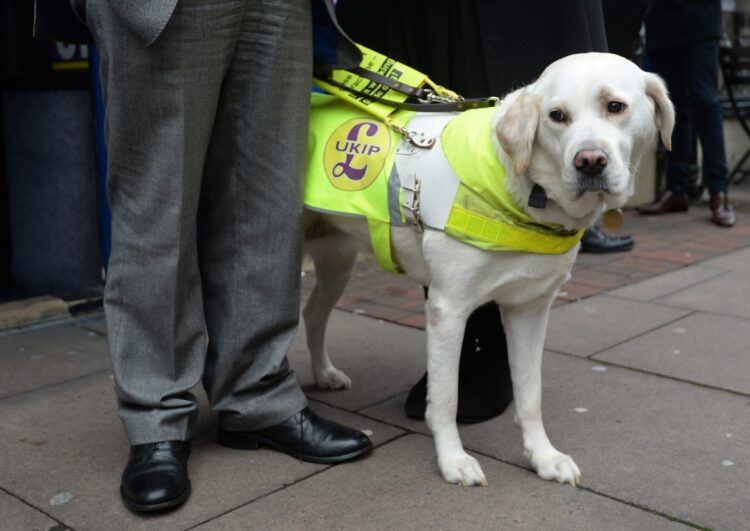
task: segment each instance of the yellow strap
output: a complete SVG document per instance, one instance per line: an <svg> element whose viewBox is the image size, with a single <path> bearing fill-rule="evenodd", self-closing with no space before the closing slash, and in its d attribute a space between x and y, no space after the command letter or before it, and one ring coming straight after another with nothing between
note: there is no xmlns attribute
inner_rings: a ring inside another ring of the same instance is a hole
<svg viewBox="0 0 750 531"><path fill-rule="evenodd" d="M389 87L357 75L346 70L337 69L332 71L331 78L335 83L346 86L354 93L320 79L314 78L313 82L322 89L360 108L384 121L397 110L394 106L367 98L369 94L381 99L402 103L408 98L407 94L400 92ZM406 65L361 45L357 44L362 53L363 58L359 66L364 69L401 82L409 86L420 87L426 84L435 90L441 96L458 98L457 94L434 83L424 74ZM396 121L398 126L403 124Z"/></svg>
<svg viewBox="0 0 750 531"><path fill-rule="evenodd" d="M478 247L490 250L498 250L521 251L536 253L555 254L565 253L574 247L582 237L583 231L578 232L570 236L562 236L554 234L545 234L511 226L454 205L446 227L446 233L452 236L460 236L460 240L470 240Z"/></svg>

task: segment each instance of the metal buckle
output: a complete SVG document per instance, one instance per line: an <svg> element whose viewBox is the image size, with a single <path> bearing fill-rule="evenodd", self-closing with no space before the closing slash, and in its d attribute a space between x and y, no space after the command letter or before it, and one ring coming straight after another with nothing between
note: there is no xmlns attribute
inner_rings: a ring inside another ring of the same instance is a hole
<svg viewBox="0 0 750 531"><path fill-rule="evenodd" d="M414 173L408 173L401 183L401 187L403 191L401 205L408 223L412 224L422 233L423 228L420 216L420 200L421 182Z"/></svg>
<svg viewBox="0 0 750 531"><path fill-rule="evenodd" d="M421 149L431 149L436 143L436 139L432 137L425 137L424 133L411 131L403 128L399 128L397 129L394 127L403 139L414 146Z"/></svg>
<svg viewBox="0 0 750 531"><path fill-rule="evenodd" d="M430 89L425 89L426 98L419 101L424 101L430 103L454 103L462 100L462 98L456 99L450 97L444 96L437 94L434 90Z"/></svg>
<svg viewBox="0 0 750 531"><path fill-rule="evenodd" d="M436 143L436 138L431 138L433 137L426 138L423 133L419 132L410 131L397 125L391 121L386 120L386 124L393 130L399 134L401 138L416 147L422 149L431 149Z"/></svg>
<svg viewBox="0 0 750 531"><path fill-rule="evenodd" d="M430 149L436 144L436 139L432 137L426 138L423 133L417 133L406 131L407 134L406 139L407 141L416 147L424 149Z"/></svg>

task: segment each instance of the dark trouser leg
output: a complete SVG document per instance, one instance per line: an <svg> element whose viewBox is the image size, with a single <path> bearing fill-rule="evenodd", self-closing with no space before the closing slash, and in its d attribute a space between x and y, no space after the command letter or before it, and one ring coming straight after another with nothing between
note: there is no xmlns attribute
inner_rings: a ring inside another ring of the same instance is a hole
<svg viewBox="0 0 750 531"><path fill-rule="evenodd" d="M205 169L199 220L199 258L209 342L204 384L213 407L220 412L222 427L232 430L257 430L282 422L304 407L306 400L285 357L296 332L299 309L301 206L301 179L307 133L310 81L312 75L311 20L309 0L257 0L247 1L232 63L225 79Z"/></svg>
<svg viewBox="0 0 750 531"><path fill-rule="evenodd" d="M197 407L190 390L206 371L209 394L217 408L237 413L248 425L261 427L285 419L304 406L304 398L286 364L286 349L296 327L298 297L299 167L304 141L311 59L309 6L305 0L295 0L293 9L275 3L226 0L206 4L197 0L182 0L161 36L148 49L142 46L109 10L106 2L92 4L91 20L103 57L102 77L106 94L110 164L110 200L113 217L113 245L105 302L120 414L132 444L188 438ZM276 79L294 95L268 83L268 67L273 62ZM195 238L200 197L200 206L200 273ZM284 132L268 116L273 113L291 128ZM248 47L268 57L253 56ZM211 356L206 360L207 337ZM285 142L288 149L274 147ZM268 19L258 16L264 9Z"/></svg>
<svg viewBox="0 0 750 531"><path fill-rule="evenodd" d="M112 248L105 294L105 308L119 410L131 444L190 438L190 421L196 416L196 402L189 390L200 381L205 361L206 336L195 242L195 228L204 160L218 103L223 74L230 60L241 12L241 1L227 0L204 7L199 1L181 0L163 33L151 47L143 47L104 2L89 3L89 21L102 55L102 78L106 103L109 193L112 216ZM212 26L216 30L207 39L203 27Z"/></svg>
<svg viewBox="0 0 750 531"><path fill-rule="evenodd" d="M685 60L684 56L680 50L672 49L662 49L658 50L648 50L654 71L662 76L666 83L676 110L675 126L672 137L672 150L668 156L666 183L667 189L676 195L683 195L687 193L689 181L690 152L692 140L689 91L688 91Z"/></svg>
<svg viewBox="0 0 750 531"><path fill-rule="evenodd" d="M728 188L728 172L724 139L723 120L717 88L719 61L719 41L710 41L689 46L685 51L686 84L689 89L689 96L692 121L702 149L704 183L710 193L726 192Z"/></svg>

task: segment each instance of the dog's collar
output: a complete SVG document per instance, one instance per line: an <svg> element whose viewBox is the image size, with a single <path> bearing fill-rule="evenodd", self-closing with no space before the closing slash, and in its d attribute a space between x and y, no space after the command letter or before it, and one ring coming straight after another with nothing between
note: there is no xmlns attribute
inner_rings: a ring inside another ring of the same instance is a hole
<svg viewBox="0 0 750 531"><path fill-rule="evenodd" d="M535 183L530 193L529 198L527 203L529 207L540 209L546 208L547 202L547 195L545 189L539 185Z"/></svg>
<svg viewBox="0 0 750 531"><path fill-rule="evenodd" d="M527 204L530 207L538 209L542 209L546 208L548 198L545 189L539 185L535 183L531 190ZM621 208L614 208L604 212L602 216L602 221L605 227L612 230L618 230L623 222L623 214Z"/></svg>

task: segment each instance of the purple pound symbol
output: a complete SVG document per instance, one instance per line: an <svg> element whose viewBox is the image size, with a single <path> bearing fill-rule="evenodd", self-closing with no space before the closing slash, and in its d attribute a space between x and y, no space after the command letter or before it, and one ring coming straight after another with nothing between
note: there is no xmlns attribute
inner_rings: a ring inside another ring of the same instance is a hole
<svg viewBox="0 0 750 531"><path fill-rule="evenodd" d="M332 171L333 177L340 177L345 174L348 179L356 181L360 180L365 176L367 169L367 164L360 168L355 168L351 166L354 155L352 152L358 154L363 152L363 147L356 143L361 128L367 125L366 136L371 137L375 135L378 131L378 126L373 123L365 122L357 124L351 129L347 135L347 141L342 149L339 148L339 141L335 144L338 151L348 151L345 161L335 164Z"/></svg>

